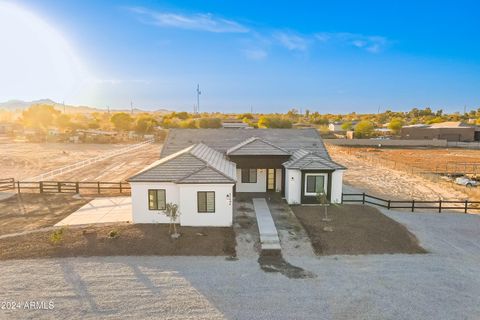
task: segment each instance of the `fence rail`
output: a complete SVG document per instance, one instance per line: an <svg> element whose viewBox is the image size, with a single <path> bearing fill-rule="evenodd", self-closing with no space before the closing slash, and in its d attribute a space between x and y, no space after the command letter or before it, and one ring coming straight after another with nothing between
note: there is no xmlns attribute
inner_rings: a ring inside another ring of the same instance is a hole
<svg viewBox="0 0 480 320"><path fill-rule="evenodd" d="M154 142L154 139L150 139L137 144L131 145L121 149L117 150L92 158L88 159L69 165L53 170L28 179L31 181L39 181L52 178L56 176L76 170L95 163L101 161L111 158L118 155L126 153L130 151L138 149L143 147Z"/></svg>
<svg viewBox="0 0 480 320"><path fill-rule="evenodd" d="M434 210L440 212L447 210L460 210L466 213L480 212L480 201L458 200L430 200L432 201L424 200L388 200L362 193L342 193L342 203L359 203L376 205L388 209L409 209L413 213L416 209L429 210Z"/></svg>
<svg viewBox="0 0 480 320"><path fill-rule="evenodd" d="M97 181L83 182L61 181L14 181L14 187L18 193L36 192L41 193L74 193L103 194L115 192L122 193L130 193L131 188L128 182L105 182Z"/></svg>
<svg viewBox="0 0 480 320"><path fill-rule="evenodd" d="M3 191L7 191L11 190L15 188L15 182L14 178L2 178L4 179L0 179L0 192Z"/></svg>

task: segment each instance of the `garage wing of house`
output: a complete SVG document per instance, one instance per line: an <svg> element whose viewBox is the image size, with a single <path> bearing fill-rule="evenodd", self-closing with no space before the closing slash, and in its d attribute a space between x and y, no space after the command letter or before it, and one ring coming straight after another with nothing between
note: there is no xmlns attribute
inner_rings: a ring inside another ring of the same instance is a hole
<svg viewBox="0 0 480 320"><path fill-rule="evenodd" d="M167 203L177 203L181 209L180 224L192 226L230 226L232 222L232 202L235 194L245 192L266 193L280 193L289 204L300 204L317 203L317 193L324 192L331 202L341 202L343 172L346 168L332 161L317 131L312 129L171 129L168 135L159 160L155 162L129 179L132 188L133 222L150 223L168 223L167 217L161 214L165 209Z"/></svg>

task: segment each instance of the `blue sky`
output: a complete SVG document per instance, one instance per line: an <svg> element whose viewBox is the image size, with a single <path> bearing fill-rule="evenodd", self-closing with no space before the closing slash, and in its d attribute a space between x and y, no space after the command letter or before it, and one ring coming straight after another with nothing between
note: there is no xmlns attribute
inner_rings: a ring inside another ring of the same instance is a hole
<svg viewBox="0 0 480 320"><path fill-rule="evenodd" d="M87 1L24 0L3 6L4 15L10 10L27 11L43 23L46 31L39 36L52 39L50 43L66 42L52 51L53 44L43 50L6 43L12 50L9 57L0 57L14 71L17 64L22 78L12 72L9 83L2 83L1 99L35 99L48 97L65 103L117 107L128 107L131 100L135 106L152 109L161 108L192 110L196 100L195 89L198 82L202 88L201 111L247 112L251 108L258 112L283 112L293 107L323 112L374 112L387 109L407 110L413 107L429 107L457 111L480 107L480 4L471 1L309 1ZM18 26L18 37L28 42L30 35L25 26L10 25L9 32L15 34ZM40 51L45 61L35 58L46 69L25 67L36 51ZM25 73L32 79L42 79L42 86L37 86L38 80L25 83ZM11 19L10 24L20 24L19 19ZM60 69L49 73L52 68Z"/></svg>

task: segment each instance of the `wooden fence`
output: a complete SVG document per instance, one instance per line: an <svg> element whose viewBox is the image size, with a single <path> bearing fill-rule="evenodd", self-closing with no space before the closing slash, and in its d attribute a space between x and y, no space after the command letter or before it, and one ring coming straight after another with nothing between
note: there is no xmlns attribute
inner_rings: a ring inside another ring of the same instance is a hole
<svg viewBox="0 0 480 320"><path fill-rule="evenodd" d="M480 212L480 201L458 200L435 200L431 201L415 200L388 200L373 196L364 193L348 194L342 193L342 203L359 203L376 205L388 209L409 209L413 213L416 209L429 210L434 210L440 213L446 210L460 210L465 213L471 213Z"/></svg>
<svg viewBox="0 0 480 320"><path fill-rule="evenodd" d="M12 189L17 191L17 193L26 193L30 192L37 193L71 193L94 194L107 194L111 193L130 194L131 188L128 182L103 182L99 181L85 182L57 181L14 181Z"/></svg>
<svg viewBox="0 0 480 320"><path fill-rule="evenodd" d="M3 179L0 179L0 192L3 191L8 191L15 188L15 180L12 178L7 178Z"/></svg>

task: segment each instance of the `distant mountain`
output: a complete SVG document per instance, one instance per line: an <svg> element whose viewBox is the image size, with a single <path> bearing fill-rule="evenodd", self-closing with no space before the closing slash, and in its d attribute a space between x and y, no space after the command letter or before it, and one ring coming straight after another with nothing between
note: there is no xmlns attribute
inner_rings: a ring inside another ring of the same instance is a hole
<svg viewBox="0 0 480 320"><path fill-rule="evenodd" d="M50 99L41 99L39 100L29 101L15 100L11 100L1 103L0 104L0 109L3 109L11 111L21 111L28 108L33 105L38 104L42 104L53 105L56 110L63 111L64 109L68 113L84 113L103 112L108 111L104 108L99 108L86 106L82 106L64 105L56 102ZM172 111L163 108L153 111L149 111L137 108L133 108L133 113L153 112L158 113L168 113ZM130 109L110 109L110 112L130 112Z"/></svg>

